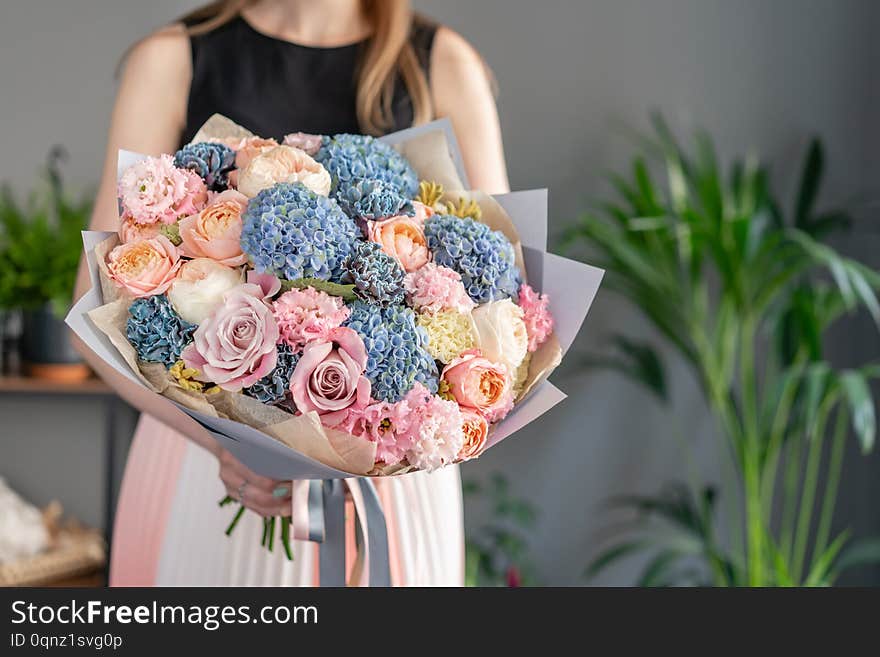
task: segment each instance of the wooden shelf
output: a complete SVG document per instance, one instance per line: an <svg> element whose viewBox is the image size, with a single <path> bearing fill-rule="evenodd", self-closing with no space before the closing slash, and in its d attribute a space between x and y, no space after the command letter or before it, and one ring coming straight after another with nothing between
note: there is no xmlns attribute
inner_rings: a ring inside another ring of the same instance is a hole
<svg viewBox="0 0 880 657"><path fill-rule="evenodd" d="M98 378L90 378L82 381L72 382L57 381L16 375L0 375L0 393L68 394L73 395L106 395L113 394L111 388Z"/></svg>

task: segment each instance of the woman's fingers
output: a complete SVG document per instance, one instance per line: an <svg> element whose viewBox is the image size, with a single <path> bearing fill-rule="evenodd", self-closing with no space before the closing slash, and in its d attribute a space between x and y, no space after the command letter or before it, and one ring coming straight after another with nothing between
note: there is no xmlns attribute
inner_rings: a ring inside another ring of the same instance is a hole
<svg viewBox="0 0 880 657"><path fill-rule="evenodd" d="M219 456L220 466L220 477L224 484L229 496L243 503L245 507L263 516L286 516L291 514L290 501L290 484L257 475L224 450Z"/></svg>

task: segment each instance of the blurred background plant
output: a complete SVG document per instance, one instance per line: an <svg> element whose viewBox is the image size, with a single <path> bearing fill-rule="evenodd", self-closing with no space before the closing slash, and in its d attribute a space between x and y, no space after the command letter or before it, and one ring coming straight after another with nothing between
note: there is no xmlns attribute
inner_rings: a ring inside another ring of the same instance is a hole
<svg viewBox="0 0 880 657"><path fill-rule="evenodd" d="M722 541L714 486L674 484L655 496L630 496L611 502L636 512L635 522L626 524L587 568L590 576L623 558L639 554L648 560L639 582L644 585L704 584L727 585L830 585L847 567L880 560L880 540L849 543L848 529L832 535L835 503L850 426L865 453L873 448L876 420L869 382L880 374L880 365L867 364L851 369L838 369L825 358L824 339L830 326L847 312L865 309L880 326L880 308L874 291L880 286L880 274L858 262L842 256L826 243L829 236L851 223L846 212L815 210L825 161L819 140L809 144L790 218L771 192L768 169L755 158L737 159L723 172L709 135L699 133L691 150L681 146L661 116L653 116L653 133L639 138L642 152L633 159L630 175L609 177L618 197L585 214L564 236L571 250L584 249L590 263L606 268L606 285L633 303L691 368L719 425L736 471L736 487L727 490L729 535ZM663 363L652 346L621 336L614 336L612 353L589 359L591 365L614 368L644 386L664 402L668 398ZM665 173L665 186L655 182L657 171Z"/></svg>
<svg viewBox="0 0 880 657"><path fill-rule="evenodd" d="M92 208L93 193L86 193L76 199L64 188L60 167L66 158L66 152L56 145L49 153L44 178L23 203L19 201L8 185L0 190L0 308L13 309L34 309L49 303L58 317L63 317L70 305L82 247L81 231L87 227Z"/></svg>
<svg viewBox="0 0 880 657"><path fill-rule="evenodd" d="M87 227L93 204L93 193L87 192L76 199L65 187L60 170L67 153L56 145L49 152L44 175L24 201L19 200L7 184L0 191L0 372L17 374L20 369L32 376L61 380L76 381L88 377L90 372L72 346L63 319L71 304L82 246L81 231Z"/></svg>
<svg viewBox="0 0 880 657"><path fill-rule="evenodd" d="M485 482L467 481L463 483L464 494L469 503L489 505L488 521L466 537L466 570L465 581L467 586L519 587L536 585L534 569L529 556L528 538L535 526L536 512L532 504L511 495L508 481L501 473L495 473Z"/></svg>

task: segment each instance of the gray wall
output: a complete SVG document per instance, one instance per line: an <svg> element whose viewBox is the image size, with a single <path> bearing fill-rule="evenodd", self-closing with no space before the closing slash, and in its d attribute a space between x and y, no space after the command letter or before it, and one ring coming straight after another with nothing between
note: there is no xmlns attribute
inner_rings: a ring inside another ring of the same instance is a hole
<svg viewBox="0 0 880 657"><path fill-rule="evenodd" d="M500 0L420 0L416 7L457 29L478 46L498 78L500 107L512 187L549 187L554 230L576 215L590 196L604 191L601 172L624 165L631 147L614 126L643 126L647 110L660 107L683 131L699 125L713 132L724 155L754 149L774 163L778 186L787 192L791 185L793 164L809 135L821 134L827 146L831 171L826 197L830 203L865 198L880 169L880 161L871 146L876 143L876 49L869 41L878 13L871 0L604 0L531 3ZM467 478L498 470L506 472L519 493L538 504L542 515L533 553L544 584L576 584L609 519L601 503L615 493L653 492L665 481L693 476L721 482L722 474L711 421L686 371L673 361L673 411L661 410L650 398L615 376L580 371L570 363L554 378L571 395L569 401L464 470ZM101 162L105 130L114 90L112 72L124 47L163 21L198 3L175 0L142 1L4 2L0 24L0 75L3 124L0 135L0 179L26 186L51 143L63 143L72 155L71 179L82 185L94 182ZM52 491L75 498L68 459L40 460L49 451L48 435L69 436L54 443L57 453L80 454L101 428L98 420L64 424L60 411L34 422L34 409L0 397L3 441L0 474L11 474L41 500ZM841 509L861 533L880 528L877 514L864 500L877 497L877 459L851 463ZM603 335L625 324L636 335L649 335L639 316L607 294L600 293L577 348L599 347ZM858 321L838 348L841 358L854 358L860 349L878 350L871 328ZM865 258L877 251L876 236L862 235L843 244ZM606 574L598 583L632 582L631 567ZM77 477L85 482L100 461L88 459L77 465ZM87 515L97 499L84 483L79 507ZM483 510L474 506L468 512L468 524L479 525Z"/></svg>

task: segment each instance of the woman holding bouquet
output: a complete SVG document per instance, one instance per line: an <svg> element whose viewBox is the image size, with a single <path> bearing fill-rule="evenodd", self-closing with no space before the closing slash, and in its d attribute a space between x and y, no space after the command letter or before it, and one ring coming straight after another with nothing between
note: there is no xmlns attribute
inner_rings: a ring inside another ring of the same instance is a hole
<svg viewBox="0 0 880 657"><path fill-rule="evenodd" d="M202 8L136 44L128 53L109 132L106 163L92 225L93 230L119 230L116 194L116 159L118 148L150 154L176 151L214 113L223 114L260 135L277 139L294 132L316 134L355 133L384 134L446 115L453 123L472 185L493 194L508 190L498 120L488 76L480 56L457 34L414 15L405 0L221 0ZM269 554L256 543L261 517L291 514L290 484L258 476L220 447L200 427L165 400L146 394L114 373L89 352L89 361L127 400L144 412L133 442L120 495L114 536L111 569L111 585L318 585L316 544L294 543L295 561L288 562L280 551ZM450 466L434 474L419 473L376 481L388 525L392 579L394 585L462 585L465 566L459 469ZM218 508L216 501L228 493L252 511L229 539L222 536L230 511ZM86 276L80 276L80 295L87 289Z"/></svg>

